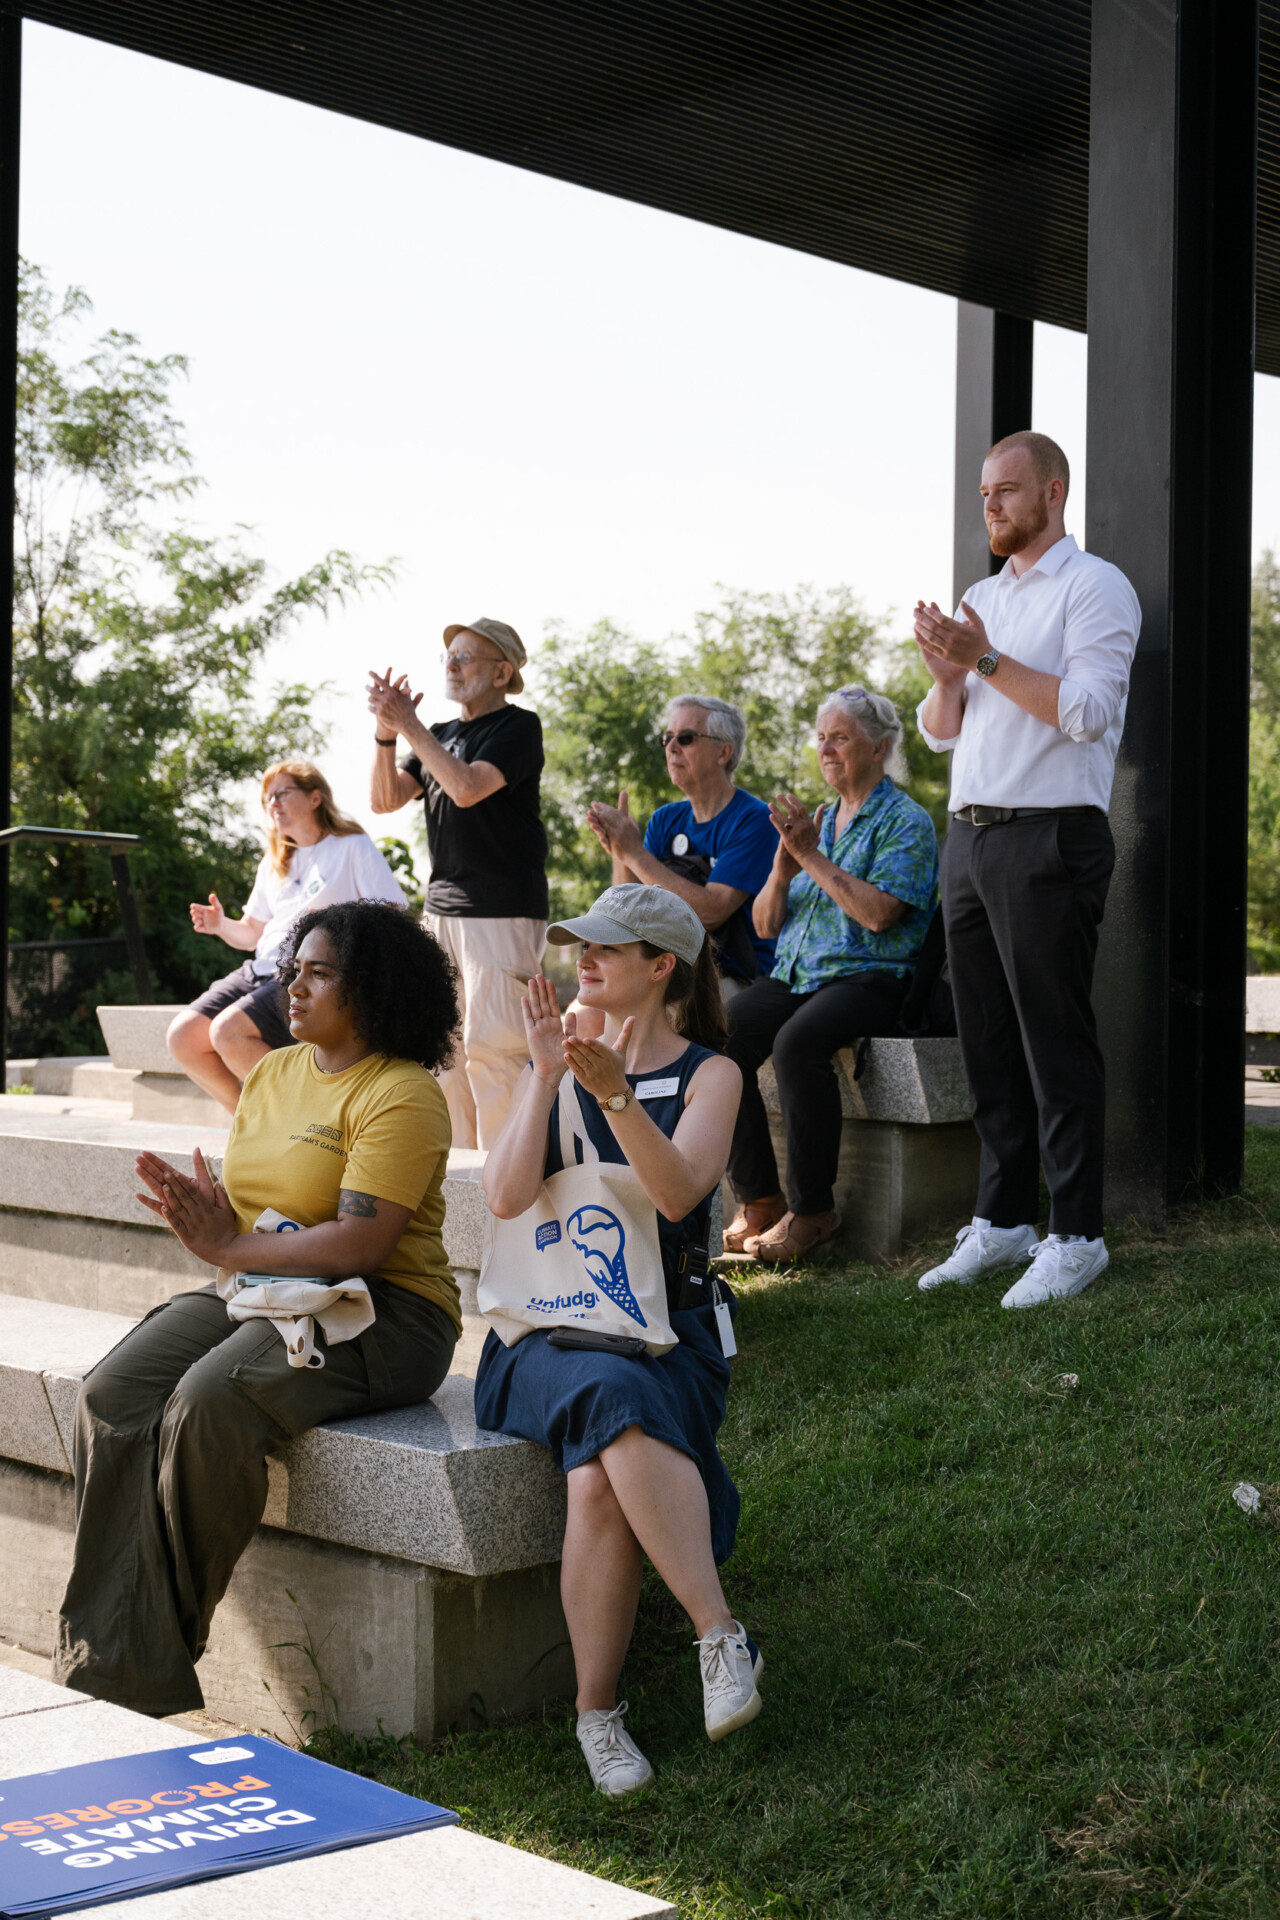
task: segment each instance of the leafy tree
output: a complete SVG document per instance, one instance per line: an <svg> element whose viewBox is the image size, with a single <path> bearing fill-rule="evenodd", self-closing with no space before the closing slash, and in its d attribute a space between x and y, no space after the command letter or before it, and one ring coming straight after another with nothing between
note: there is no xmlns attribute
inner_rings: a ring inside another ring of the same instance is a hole
<svg viewBox="0 0 1280 1920"><path fill-rule="evenodd" d="M579 911L609 880L609 861L582 819L588 801L627 789L632 813L640 820L673 796L657 734L663 709L674 693L699 690L742 705L748 719L748 746L736 779L749 790L767 798L786 786L813 804L827 795L813 748L813 722L822 697L837 686L859 683L890 694L904 716L910 792L931 810L939 826L945 821L946 769L918 737L912 715L929 682L913 646L891 642L847 587L821 593L805 586L789 594L729 592L718 609L697 615L691 633L656 647L604 620L580 635L552 628L537 662L535 700L544 722L548 758L544 792L554 913Z"/></svg>
<svg viewBox="0 0 1280 1920"><path fill-rule="evenodd" d="M1247 921L1249 954L1262 971L1280 971L1280 559L1268 548L1255 567L1252 599L1248 891Z"/></svg>
<svg viewBox="0 0 1280 1920"><path fill-rule="evenodd" d="M223 956L191 929L186 905L214 889L229 903L245 899L260 848L243 821L242 788L276 757L320 751L326 736L313 717L317 685L260 685L263 658L305 611L329 610L390 573L334 551L297 578L275 585L242 536L211 538L175 518L174 507L199 487L169 396L187 366L181 356L147 357L135 336L110 330L76 360L70 342L91 304L79 288L56 298L38 270L27 264L22 275L15 542L14 818L18 823L139 833L144 843L131 861L157 994L163 999L184 1000L208 981ZM96 850L19 848L12 859L11 937L18 940L69 940L113 935L120 923L107 857ZM17 1026L13 1049L98 1050L94 1004L107 997L133 998L128 973L81 969L69 1005Z"/></svg>

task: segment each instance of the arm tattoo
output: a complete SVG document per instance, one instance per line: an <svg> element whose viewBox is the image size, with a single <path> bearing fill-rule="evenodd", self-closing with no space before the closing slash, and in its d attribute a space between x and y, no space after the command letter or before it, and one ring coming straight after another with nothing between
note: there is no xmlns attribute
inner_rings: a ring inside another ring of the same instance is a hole
<svg viewBox="0 0 1280 1920"><path fill-rule="evenodd" d="M340 1193L338 1213L361 1218L372 1218L376 1216L378 1202L376 1196L353 1190L342 1189Z"/></svg>

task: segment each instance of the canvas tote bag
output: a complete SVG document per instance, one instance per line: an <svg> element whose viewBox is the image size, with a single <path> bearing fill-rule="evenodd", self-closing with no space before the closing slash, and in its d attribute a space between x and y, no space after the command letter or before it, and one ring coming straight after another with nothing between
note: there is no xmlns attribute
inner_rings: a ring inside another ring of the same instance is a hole
<svg viewBox="0 0 1280 1920"><path fill-rule="evenodd" d="M679 1343L668 1319L666 1285L658 1235L656 1209L629 1165L601 1161L597 1149L582 1129L576 1082L566 1074L558 1102L563 1170L546 1179L533 1205L517 1218L504 1220L486 1213L477 1305L507 1347L534 1330L578 1326L600 1332L641 1338L655 1358ZM581 1143L582 1165L578 1165L574 1141Z"/></svg>

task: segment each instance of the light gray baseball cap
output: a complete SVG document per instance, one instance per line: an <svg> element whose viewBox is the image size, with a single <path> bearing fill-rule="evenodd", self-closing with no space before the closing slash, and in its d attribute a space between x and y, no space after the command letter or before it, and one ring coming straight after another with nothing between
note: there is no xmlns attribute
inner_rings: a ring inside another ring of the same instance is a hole
<svg viewBox="0 0 1280 1920"><path fill-rule="evenodd" d="M447 625L443 633L444 643L447 649L459 632L472 632L492 642L516 670L507 684L508 691L517 693L523 690L522 668L527 662L527 652L519 635L509 624L487 617L472 621Z"/></svg>
<svg viewBox="0 0 1280 1920"><path fill-rule="evenodd" d="M643 940L694 965L705 941L705 930L695 910L679 896L661 887L626 883L609 888L599 896L585 915L548 927L547 940L559 946L579 941L618 946Z"/></svg>

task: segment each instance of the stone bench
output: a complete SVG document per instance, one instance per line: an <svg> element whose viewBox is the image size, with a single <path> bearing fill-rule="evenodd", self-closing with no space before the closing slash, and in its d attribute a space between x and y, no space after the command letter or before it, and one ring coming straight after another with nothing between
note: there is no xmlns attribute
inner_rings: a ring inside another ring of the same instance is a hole
<svg viewBox="0 0 1280 1920"><path fill-rule="evenodd" d="M546 1700L573 1694L572 1664L557 1588L565 1509L565 1483L542 1448L475 1428L471 1380L455 1373L425 1406L333 1423L310 1431L271 1461L267 1513L217 1613L200 1675L208 1709L217 1719L269 1729L287 1740L330 1717L319 1683L331 1688L338 1722L347 1731L435 1738L476 1711L489 1719L536 1709ZM0 1294L0 1564L0 1637L45 1654L52 1650L57 1612L69 1568L74 1526L69 1454L76 1397L82 1375L131 1328L134 1318Z"/></svg>
<svg viewBox="0 0 1280 1920"><path fill-rule="evenodd" d="M177 1292L209 1283L210 1270L185 1252L163 1225L137 1203L134 1162L141 1149L153 1150L186 1172L192 1168L192 1150L199 1145L216 1173L226 1144L226 1132L78 1114L31 1115L24 1100L0 1101L0 1293L138 1317ZM485 1210L479 1179L484 1154L462 1149L451 1154L445 1185L444 1245L462 1295L464 1331L453 1369L474 1372L484 1330L474 1306Z"/></svg>
<svg viewBox="0 0 1280 1920"><path fill-rule="evenodd" d="M842 1049L834 1058L843 1118L834 1202L845 1221L835 1245L854 1257L877 1261L896 1259L910 1243L939 1227L952 1227L970 1216L977 1182L979 1144L971 1119L972 1106L955 1038L933 1037L921 1039L881 1038L869 1040L864 1073L856 1080L856 1049ZM758 1074L783 1185L786 1178L786 1150L775 1074L770 1060Z"/></svg>
<svg viewBox="0 0 1280 1920"><path fill-rule="evenodd" d="M165 1036L179 1006L98 1006L97 1017L109 1050L111 1066L116 1076L128 1075L127 1088L134 1120L225 1129L231 1124L229 1113L193 1083L168 1052ZM94 1068L85 1068L75 1092L91 1097L90 1090ZM96 1067L96 1077L105 1078L100 1065Z"/></svg>

